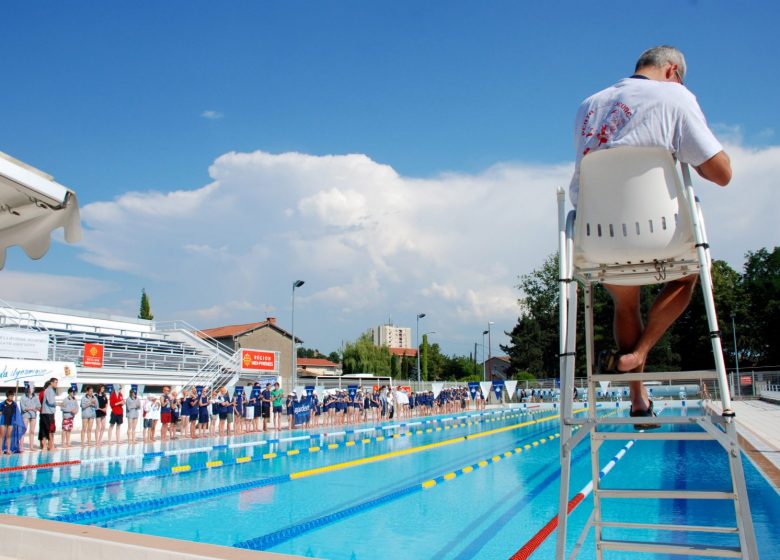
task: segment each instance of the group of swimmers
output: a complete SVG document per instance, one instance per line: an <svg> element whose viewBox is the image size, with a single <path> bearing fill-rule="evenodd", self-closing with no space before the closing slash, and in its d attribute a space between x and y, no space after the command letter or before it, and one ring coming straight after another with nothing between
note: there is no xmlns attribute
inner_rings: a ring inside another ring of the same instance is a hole
<svg viewBox="0 0 780 560"><path fill-rule="evenodd" d="M407 388L385 386L377 387L351 387L347 390L326 390L321 396L315 391L284 394L277 382L236 387L231 395L225 386L217 389L198 387L185 389L180 395L166 386L160 395L139 396L133 387L125 399L120 389L107 390L105 385L87 386L82 397L78 400L75 387L68 387L66 398L56 401L57 380L53 377L37 395L29 385L16 405L14 391L9 391L2 407L3 416L0 439L6 452L26 450L23 439L27 439L27 451L54 450L54 434L57 430L54 415L56 408L61 408L61 448L70 448L75 415L81 413L81 432L80 445L84 447L120 444L120 428L127 418L127 444L156 442L158 427L162 442L179 439L237 435L259 432L282 431L285 417L284 429L327 427L456 412L470 408L471 394L467 387L443 389L436 396L430 391L416 393ZM23 421L27 436L19 441L17 449L12 449L10 438L15 412ZM475 409L483 409L486 401L478 390L473 399ZM38 448L33 444L39 414ZM140 419L142 435L137 438Z"/></svg>

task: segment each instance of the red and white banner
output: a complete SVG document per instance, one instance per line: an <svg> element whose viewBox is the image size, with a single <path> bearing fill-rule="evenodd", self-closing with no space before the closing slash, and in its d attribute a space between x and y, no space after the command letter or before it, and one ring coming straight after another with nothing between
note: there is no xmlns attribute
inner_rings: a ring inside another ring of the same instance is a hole
<svg viewBox="0 0 780 560"><path fill-rule="evenodd" d="M84 347L82 363L82 367L87 368L103 368L103 360L104 346L101 344L85 343Z"/></svg>
<svg viewBox="0 0 780 560"><path fill-rule="evenodd" d="M260 372L279 372L279 353L272 351L255 350L249 349L241 349L241 371L245 373Z"/></svg>

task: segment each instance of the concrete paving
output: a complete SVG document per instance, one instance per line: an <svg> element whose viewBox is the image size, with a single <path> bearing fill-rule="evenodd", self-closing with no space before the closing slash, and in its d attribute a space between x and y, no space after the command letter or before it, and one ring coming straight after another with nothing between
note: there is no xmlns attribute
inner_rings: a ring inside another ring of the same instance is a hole
<svg viewBox="0 0 780 560"><path fill-rule="evenodd" d="M780 405L760 400L736 400L731 403L736 416L738 433L743 438L739 441L744 451L750 456L767 477L776 489L780 490ZM719 412L721 403L712 403L714 408Z"/></svg>

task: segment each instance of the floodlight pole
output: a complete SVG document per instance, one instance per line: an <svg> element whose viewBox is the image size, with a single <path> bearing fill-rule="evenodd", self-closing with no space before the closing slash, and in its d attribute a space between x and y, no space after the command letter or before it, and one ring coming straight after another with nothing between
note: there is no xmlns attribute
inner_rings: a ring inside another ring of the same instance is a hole
<svg viewBox="0 0 780 560"><path fill-rule="evenodd" d="M297 381L297 351L294 327L295 305L295 289L300 287L306 283L302 280L297 280L292 283L292 307L291 330L291 341L292 353L291 364L292 368L291 375L291 384L290 391L294 391Z"/></svg>
<svg viewBox="0 0 780 560"><path fill-rule="evenodd" d="M420 390L419 386L421 382L420 357L419 331L419 320L427 315L424 313L418 313L416 317L416 338L417 360L417 371L418 391Z"/></svg>
<svg viewBox="0 0 780 560"><path fill-rule="evenodd" d="M493 374L492 361L491 363L492 358L492 354L491 331L491 327L494 323L493 321L489 321L488 326L488 362L491 362L490 375L490 380L493 381Z"/></svg>
<svg viewBox="0 0 780 560"><path fill-rule="evenodd" d="M487 377L486 368L487 361L485 357L485 336L489 334L489 330L484 330L482 334L483 338L482 348L483 352L483 381L487 381Z"/></svg>

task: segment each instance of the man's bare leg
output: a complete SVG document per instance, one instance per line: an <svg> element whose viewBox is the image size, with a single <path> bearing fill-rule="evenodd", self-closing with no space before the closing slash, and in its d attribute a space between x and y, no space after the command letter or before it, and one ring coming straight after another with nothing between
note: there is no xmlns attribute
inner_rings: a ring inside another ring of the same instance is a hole
<svg viewBox="0 0 780 560"><path fill-rule="evenodd" d="M688 306L698 277L694 275L669 282L659 294L649 311L647 324L644 328L641 321L639 297L640 286L627 286L605 285L613 300L615 307L614 324L615 338L620 351L625 354L618 362L617 370L623 372L639 372L643 371L647 355L668 329ZM630 382L631 400L635 410L646 410L649 406L649 399L643 384L639 382Z"/></svg>

